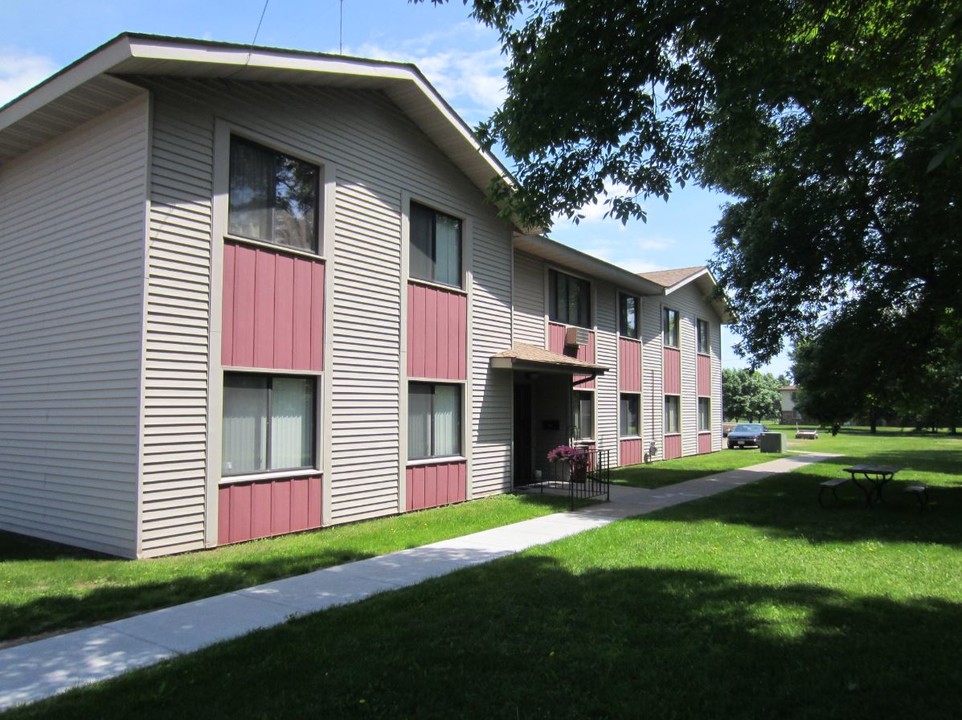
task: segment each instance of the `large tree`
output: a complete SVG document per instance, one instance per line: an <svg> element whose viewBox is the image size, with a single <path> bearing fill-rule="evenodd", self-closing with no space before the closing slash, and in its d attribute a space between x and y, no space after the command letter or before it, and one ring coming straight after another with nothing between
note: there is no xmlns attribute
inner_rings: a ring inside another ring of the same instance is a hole
<svg viewBox="0 0 962 720"><path fill-rule="evenodd" d="M931 341L939 340L938 323L946 311L961 313L962 225L962 14L958 0L472 0L474 16L499 30L507 59L507 99L481 131L489 141L499 143L515 161L521 188L503 199L509 211L544 227L554 213L573 215L597 197L605 198L612 215L623 220L645 216L641 203L648 196L667 196L673 185L692 180L732 196L717 228L715 271L735 311L744 354L762 363L779 350L784 337L803 338L843 317L867 317L890 334L906 325Z"/></svg>
<svg viewBox="0 0 962 720"><path fill-rule="evenodd" d="M769 373L762 373L756 370L725 368L722 375L723 416L730 421L736 421L740 419L746 419L752 422L770 419L778 419L780 410L780 396L779 387L785 384L784 378L777 378Z"/></svg>

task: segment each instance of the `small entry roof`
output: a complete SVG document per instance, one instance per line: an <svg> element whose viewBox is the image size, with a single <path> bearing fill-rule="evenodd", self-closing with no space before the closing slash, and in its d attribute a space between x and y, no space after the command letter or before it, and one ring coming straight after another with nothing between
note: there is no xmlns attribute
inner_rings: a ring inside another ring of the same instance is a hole
<svg viewBox="0 0 962 720"><path fill-rule="evenodd" d="M511 349L492 355L490 359L491 367L498 369L509 369L519 371L547 372L596 376L605 373L609 368L603 366L585 362L568 356L549 351L539 347L523 343L514 343Z"/></svg>

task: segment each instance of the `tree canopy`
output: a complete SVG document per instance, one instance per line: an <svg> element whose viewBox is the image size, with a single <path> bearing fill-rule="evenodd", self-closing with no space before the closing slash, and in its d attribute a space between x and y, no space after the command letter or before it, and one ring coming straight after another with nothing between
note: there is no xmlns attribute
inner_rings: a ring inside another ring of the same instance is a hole
<svg viewBox="0 0 962 720"><path fill-rule="evenodd" d="M722 374L723 415L727 420L734 421L745 418L751 422L779 418L781 406L779 388L787 384L785 378L776 378L771 374L749 369L724 368Z"/></svg>
<svg viewBox="0 0 962 720"><path fill-rule="evenodd" d="M472 0L474 17L499 30L506 57L507 100L480 130L487 142L499 143L515 161L521 188L501 198L510 212L546 227L555 214L574 216L597 197L605 198L613 218L644 218L643 199L667 196L674 185L694 181L732 196L716 229L713 269L734 310L743 353L758 364L781 350L783 338L809 339L838 319L858 318L894 337L904 327L928 343L939 341L946 312L962 313L962 242L962 2L954 0Z"/></svg>

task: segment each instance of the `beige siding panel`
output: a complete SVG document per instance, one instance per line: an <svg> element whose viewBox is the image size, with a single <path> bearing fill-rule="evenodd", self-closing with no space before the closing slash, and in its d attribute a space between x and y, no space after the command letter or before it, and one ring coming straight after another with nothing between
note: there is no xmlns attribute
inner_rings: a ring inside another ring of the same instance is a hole
<svg viewBox="0 0 962 720"><path fill-rule="evenodd" d="M514 255L514 278L513 299L514 341L545 347L545 313L544 263L539 259L517 251Z"/></svg>
<svg viewBox="0 0 962 720"><path fill-rule="evenodd" d="M655 460L664 459L663 432L663 416L664 404L663 381L663 349L661 332L662 324L663 297L645 297L642 302L642 339L643 343L642 406L641 411L643 428L642 432L644 449L646 453L650 443L654 442L656 446Z"/></svg>
<svg viewBox="0 0 962 720"><path fill-rule="evenodd" d="M150 236L148 259L142 514L142 555L150 556L204 547L209 329L210 309L210 268L213 117L193 106L159 94L155 102L152 150Z"/></svg>
<svg viewBox="0 0 962 720"><path fill-rule="evenodd" d="M358 177L348 168L337 179L333 326L332 331L333 350L329 358L333 392L330 399L332 476L331 481L331 518L336 523L395 513L399 505L400 399L400 325L401 315L400 194L375 187L376 179ZM359 447L358 441L369 440L367 447Z"/></svg>
<svg viewBox="0 0 962 720"><path fill-rule="evenodd" d="M597 378L596 403L597 449L610 451L610 462L617 465L619 432L618 423L618 350L617 327L617 298L615 289L607 283L597 282L595 295L596 313L596 362L610 369L605 373Z"/></svg>
<svg viewBox="0 0 962 720"><path fill-rule="evenodd" d="M483 196L393 104L380 93L264 84L154 79L141 80L156 93L158 135L154 155L151 269L164 279L151 288L151 320L148 349L152 374L148 397L159 405L151 406L151 436L146 445L156 461L149 497L145 496L145 554L154 553L164 541L181 548L202 542L203 492L203 446L206 427L200 397L205 397L211 221L210 191L211 135L215 117L241 132L295 154L329 163L336 171L336 200L334 209L335 229L332 247L324 248L333 298L325 372L330 373L330 397L323 397L322 417L330 424L328 448L331 523L343 523L397 512L400 491L401 295L401 199L404 194L472 220L475 281L471 291L478 318L471 342L475 399L472 423L478 488L504 487L510 455L510 376L486 391L488 356L510 345L510 240L508 230L488 207ZM163 525L155 518L173 522L175 516L147 507L173 490L186 493L195 486L196 505L179 503L179 522ZM165 472L174 454L162 437L188 439L192 452L178 455L176 473ZM180 397L168 382L183 373L188 380Z"/></svg>
<svg viewBox="0 0 962 720"><path fill-rule="evenodd" d="M136 555L136 537L144 251L143 246L147 172L148 106L146 94L0 167L0 438L0 528L124 556Z"/></svg>
<svg viewBox="0 0 962 720"><path fill-rule="evenodd" d="M507 370L490 369L490 356L511 347L512 338L511 315L512 285L512 265L511 229L488 210L474 224L472 267L473 283L471 291L472 335L470 339L472 383L472 497L479 497L511 490L511 448L513 437L513 373Z"/></svg>
<svg viewBox="0 0 962 720"><path fill-rule="evenodd" d="M682 406L682 455L697 454L697 360L696 347L697 319L701 318L710 322L712 331L713 345L717 343L718 347L712 362L713 372L712 382L713 394L718 393L717 400L713 399L713 414L718 413L718 421L713 423L713 448L717 434L718 450L721 442L720 397L720 340L719 319L696 285L692 283L674 292L664 299L668 306L678 310L681 318Z"/></svg>

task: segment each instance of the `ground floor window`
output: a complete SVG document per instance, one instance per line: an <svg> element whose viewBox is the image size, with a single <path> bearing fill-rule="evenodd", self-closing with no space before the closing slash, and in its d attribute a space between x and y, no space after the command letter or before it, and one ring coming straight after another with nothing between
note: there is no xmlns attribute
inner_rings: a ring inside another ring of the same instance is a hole
<svg viewBox="0 0 962 720"><path fill-rule="evenodd" d="M572 426L571 437L576 440L585 439L590 439L594 437L594 391L572 391Z"/></svg>
<svg viewBox="0 0 962 720"><path fill-rule="evenodd" d="M698 399L698 428L699 432L707 432L711 430L711 399L703 396Z"/></svg>
<svg viewBox="0 0 962 720"><path fill-rule="evenodd" d="M676 395L666 395L664 407L664 434L675 434L680 433L680 397Z"/></svg>
<svg viewBox="0 0 962 720"><path fill-rule="evenodd" d="M224 386L222 441L222 473L226 476L271 471L316 468L316 378L238 373L225 373Z"/></svg>
<svg viewBox="0 0 962 720"><path fill-rule="evenodd" d="M640 396L636 394L622 394L620 397L620 435L624 437L640 435Z"/></svg>
<svg viewBox="0 0 962 720"><path fill-rule="evenodd" d="M409 386L408 409L408 460L461 455L461 385L412 382Z"/></svg>

